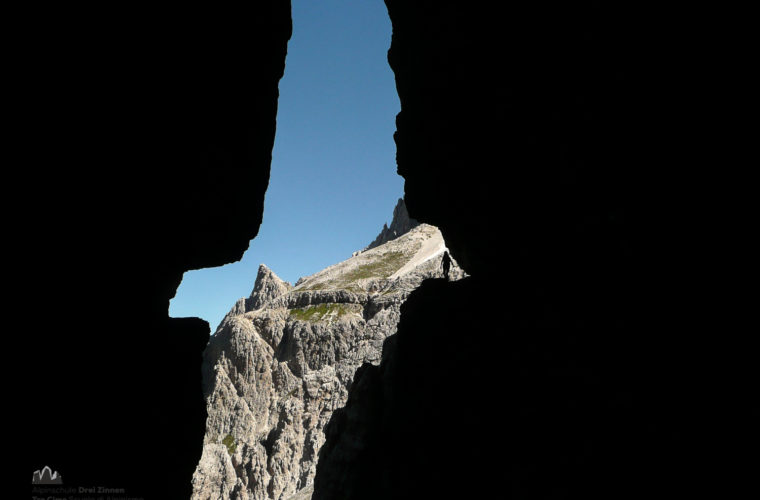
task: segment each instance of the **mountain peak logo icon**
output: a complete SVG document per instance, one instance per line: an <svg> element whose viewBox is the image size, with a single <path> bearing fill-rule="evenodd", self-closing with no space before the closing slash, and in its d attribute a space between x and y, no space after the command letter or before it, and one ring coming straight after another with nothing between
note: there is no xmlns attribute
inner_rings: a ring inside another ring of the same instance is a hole
<svg viewBox="0 0 760 500"><path fill-rule="evenodd" d="M43 469L35 471L33 474L32 484L62 484L62 476L56 471L52 471L47 465Z"/></svg>

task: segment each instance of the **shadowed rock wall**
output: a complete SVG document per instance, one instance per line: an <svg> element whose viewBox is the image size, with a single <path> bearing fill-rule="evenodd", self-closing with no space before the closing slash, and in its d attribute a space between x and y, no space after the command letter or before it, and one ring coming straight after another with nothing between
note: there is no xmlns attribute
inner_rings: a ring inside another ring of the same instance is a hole
<svg viewBox="0 0 760 500"><path fill-rule="evenodd" d="M201 354L210 334L208 325L199 319L169 319L166 312L184 271L238 261L261 224L275 130L279 80L283 74L287 42L291 34L290 2L269 0L244 10L180 7L78 9L67 6L17 16L25 32L18 45L21 67L16 73L26 86L19 98L26 108L18 124L33 139L25 163L17 165L24 194L13 212L27 274L16 289L23 305L13 313L32 359L26 379L28 475L47 464L63 476L65 486L103 486L126 489L128 496L151 498L190 498L192 473L201 455L206 414L201 389ZM25 299L46 296L44 307Z"/></svg>
<svg viewBox="0 0 760 500"><path fill-rule="evenodd" d="M684 381L696 372L686 326L675 319L685 297L672 295L681 272L667 227L671 214L659 196L672 175L658 150L662 124L652 119L665 109L660 98L653 99L653 79L662 62L645 24L627 9L595 3L488 6L482 3L385 0L394 28L388 59L394 72L401 103L396 135L398 172L405 178L405 200L411 218L440 227L455 259L472 277L453 284L435 280L423 284L403 306L397 335L385 341L381 366L364 365L355 376L346 407L332 414L317 467L313 499L528 498L619 498L682 493L690 483L696 446L689 417L695 414L694 385Z"/></svg>
<svg viewBox="0 0 760 500"><path fill-rule="evenodd" d="M334 413L315 479L315 498L425 498L444 493L476 498L494 492L521 498L623 497L632 492L678 497L685 486L702 484L689 472L706 433L692 422L707 404L696 405L694 376L716 361L692 356L696 338L688 328L710 312L683 309L687 256L670 248L689 206L663 210L662 193L675 193L671 165L682 153L663 155L656 145L675 136L670 99L679 94L662 75L684 52L659 45L649 21L659 19L659 10L590 3L586 6L541 3L531 8L467 2L387 0L394 31L390 58L403 108L397 123L398 170L406 178L405 199L411 218L440 227L457 261L473 277L456 283L430 282L410 297L381 366L360 368L345 410ZM237 260L258 229L273 135L277 88L290 29L288 2L259 2L247 13L192 9L112 10L65 6L10 13L11 104L22 111L11 116L11 137L23 154L8 161L3 204L11 236L6 243L7 261L22 277L10 283L6 350L26 383L11 383L11 401L22 403L24 461L14 479L49 465L70 485L122 487L144 498L189 498L191 474L200 454L204 417L198 366L209 326L197 320L168 320L165 310L184 270Z"/></svg>

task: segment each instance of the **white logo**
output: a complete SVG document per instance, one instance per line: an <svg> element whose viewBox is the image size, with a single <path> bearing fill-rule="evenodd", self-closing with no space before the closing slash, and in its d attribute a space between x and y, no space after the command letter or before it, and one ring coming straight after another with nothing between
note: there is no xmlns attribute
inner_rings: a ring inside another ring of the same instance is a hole
<svg viewBox="0 0 760 500"><path fill-rule="evenodd" d="M62 484L62 476L56 471L52 471L49 466L45 466L42 470L38 470L33 473L32 484Z"/></svg>

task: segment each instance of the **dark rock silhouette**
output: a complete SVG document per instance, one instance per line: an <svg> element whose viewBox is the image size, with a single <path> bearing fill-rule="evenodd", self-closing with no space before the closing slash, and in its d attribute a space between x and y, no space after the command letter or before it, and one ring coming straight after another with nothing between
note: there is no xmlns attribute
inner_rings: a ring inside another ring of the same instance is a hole
<svg viewBox="0 0 760 500"><path fill-rule="evenodd" d="M461 1L385 1L394 27L388 59L395 74L401 105L395 134L398 171L405 179L405 201L411 218L440 227L453 257L472 277L451 284L439 279L424 283L403 306L397 335L385 342L381 366L363 365L355 375L345 409L333 413L317 465L313 500L456 498L639 498L643 496L681 496L700 482L693 480L702 441L692 423L701 405L694 396L700 385L684 379L701 372L691 351L698 343L686 339L696 316L679 314L688 294L677 265L690 254L678 253L667 228L669 209L658 196L673 176L654 134L664 102L647 82L661 64L661 41L636 35L646 23L618 6L595 4L490 4L480 9Z"/></svg>
<svg viewBox="0 0 760 500"><path fill-rule="evenodd" d="M394 30L389 56L401 102L396 135L398 172L405 178L405 202L411 218L440 227L454 259L472 276L455 284L432 279L410 297L381 366L359 368L345 410L334 413L316 472L314 499L492 498L494 491L515 498L680 498L712 476L692 466L735 456L731 453L704 456L709 434L734 432L746 450L758 449L753 413L732 411L732 401L754 399L747 383L757 379L756 363L746 361L757 352L738 341L727 357L741 372L725 385L703 375L724 372L716 354L730 320L706 321L723 313L714 303L695 301L695 254L707 236L690 246L674 244L686 225L708 223L697 207L714 204L712 186L685 203L672 164L691 164L678 136L685 117L701 113L714 88L695 97L683 117L671 102L712 70L706 62L681 86L666 80L694 39L685 36L676 50L661 43L650 19L676 29L660 10L606 3L476 4L460 1L386 1ZM201 353L208 340L209 325L195 318L169 319L166 310L184 271L236 261L258 231L268 177L278 92L291 27L288 1L258 1L245 14L190 6L167 10L89 9L63 5L13 15L13 90L8 99L23 110L8 120L22 154L6 162L7 266L23 273L9 284L8 346L30 357L22 389L30 472L43 461L65 472L67 485L106 484L145 498L189 498L191 475L201 453L205 413L200 386ZM731 416L730 426L703 421L709 407ZM708 328L710 343L702 352L695 332ZM493 298L488 314L463 315ZM736 474L755 473L757 461L746 460Z"/></svg>
<svg viewBox="0 0 760 500"><path fill-rule="evenodd" d="M275 130L279 80L283 73L291 25L289 1L272 0L255 3L241 11L191 6L116 9L106 6L95 16L69 7L17 17L26 34L18 49L24 67L17 72L29 81L23 95L24 119L16 124L30 140L28 156L32 169L17 163L18 185L31 188L14 209L12 232L19 246L16 263L28 271L14 288L19 304L11 331L30 330L29 345L19 349L32 355L24 382L35 389L55 385L55 390L26 400L30 472L43 460L66 472L66 485L124 487L129 497L160 498L190 498L192 475L202 450L206 414L201 388L201 355L209 336L209 324L196 318L168 318L167 310L184 271L237 261L260 226ZM58 290L40 311L29 299L40 294L40 285ZM53 426L55 433L40 432Z"/></svg>

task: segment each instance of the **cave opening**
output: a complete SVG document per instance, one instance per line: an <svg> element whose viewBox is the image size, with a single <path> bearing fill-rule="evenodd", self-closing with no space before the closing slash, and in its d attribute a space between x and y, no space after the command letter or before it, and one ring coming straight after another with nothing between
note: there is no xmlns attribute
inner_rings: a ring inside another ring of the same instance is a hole
<svg viewBox="0 0 760 500"><path fill-rule="evenodd" d="M264 264L289 284L342 260L369 244L391 215L397 200L403 196L403 178L396 174L394 133L399 104L392 72L387 62L387 51L390 45L391 25L384 2L351 2L343 0L320 2L293 0L292 5L293 34L288 44L284 75L280 81L276 131L269 183L265 197L263 218L259 231L240 261L223 266L186 272L170 306L169 315L173 317L201 317L209 322L212 333L236 300L250 294L260 264Z"/></svg>
<svg viewBox="0 0 760 500"><path fill-rule="evenodd" d="M264 262L289 282L349 256L374 236L400 193L401 179L393 176L393 110L374 134L348 112L385 107L371 92L387 77L387 97L397 103L386 61L388 26L373 57L358 55L373 31L368 20L387 20L382 2L293 2L294 38L282 81L291 24L290 0L248 4L251 12L238 16L212 9L107 9L91 16L32 13L19 21L32 24L18 45L33 49L20 75L33 84L20 101L34 126L29 145L43 156L23 168L35 190L28 220L9 212L36 274L17 289L22 309L10 308L31 360L24 376L28 471L54 470L68 485L127 487L130 497L176 498L215 479L193 476L202 449L211 470L233 478L238 491L255 482L280 500L293 498L270 471L289 470L294 488L309 484L315 449L321 446L314 500L452 497L487 498L496 477L499 496L585 498L641 497L643 492L702 488L693 473L705 464L705 429L715 428L699 373L715 359L690 340L713 308L694 309L694 280L701 280L699 246L676 242L694 204L681 199L683 178L674 169L685 150L672 138L689 129L673 114L673 96L693 84L668 86L666 69L694 38L660 35L660 14L609 4L502 5L486 9L459 2L385 2L393 24L393 47L388 57L404 109L396 124L397 162L410 212L420 222L438 225L470 280L428 280L408 298L396 335L358 345L384 357L361 365L344 409L338 408L350 380L349 367L318 369L324 363L351 358L320 324L356 325L389 318L394 291L366 276L398 277L397 252L365 251L345 276L303 282L278 313L252 314L264 297L279 301L289 286L266 267L257 269L262 287L247 298L258 264ZM259 435L251 440L222 413L209 413L199 390L201 357L224 359L209 399ZM255 236L248 257L229 267L187 273L167 319L167 305L186 271L235 261ZM340 30L329 23L331 8L360 9ZM370 160L393 179L383 201ZM207 319L213 329L225 311L233 309L230 325L209 339ZM275 367L271 351L284 340L290 357ZM334 39L353 57L324 59ZM312 41L297 38L309 32L307 20L328 28ZM38 283L53 283L58 293L40 303ZM363 318L356 288L375 295ZM319 70L296 81L298 60ZM293 458L298 470L269 459L280 452ZM277 141L273 142L279 85L282 94ZM324 136L336 122L345 126L336 141ZM386 77L373 78L366 64L384 68ZM256 393L264 404L251 406L240 398ZM388 149L372 148L367 138L387 141ZM267 440L275 421L289 424ZM305 400L317 402L316 411L301 412ZM309 443L310 449L288 448L288 442ZM472 439L459 439L460 430L473 430ZM287 170L287 157L304 169ZM351 329L335 329L346 342ZM358 285L334 294L335 285ZM731 418L730 407L712 405ZM202 312L217 301L219 312ZM327 258L326 245L341 255Z"/></svg>
<svg viewBox="0 0 760 500"><path fill-rule="evenodd" d="M379 362L383 341L398 317L398 305L391 304L421 277L395 277L423 265L428 276L438 272L437 258L444 249L438 230L420 229L402 250L382 250L384 243L414 228L403 204L403 178L396 173L395 119L400 107L393 74L386 58L391 42L391 23L383 1L370 2L293 0L292 5L292 31L279 90L276 131L261 227L239 262L186 272L168 310L171 317L200 317L208 322L212 335L203 355L203 384L208 416L202 454L193 477L193 498L223 497L228 488L243 488L268 498L281 498L310 489L330 413L344 403L353 374L363 361ZM304 279L351 260L358 261L332 281L319 278L300 286ZM229 466L234 469L234 484L223 484L212 474ZM357 345L344 352L341 345L353 342ZM288 302L284 307L274 299L285 297Z"/></svg>

